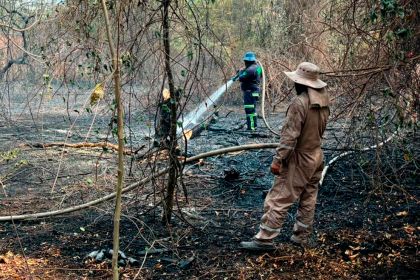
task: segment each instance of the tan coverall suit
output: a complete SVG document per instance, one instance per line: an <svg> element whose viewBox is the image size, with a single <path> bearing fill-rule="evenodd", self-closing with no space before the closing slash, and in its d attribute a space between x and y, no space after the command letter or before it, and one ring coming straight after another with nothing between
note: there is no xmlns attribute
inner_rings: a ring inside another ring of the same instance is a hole
<svg viewBox="0 0 420 280"><path fill-rule="evenodd" d="M297 96L287 110L286 117L281 135L281 145L277 150L273 163L282 167L281 173L275 177L273 186L267 195L264 205L264 214L262 218L259 232L254 238L261 242L269 241L279 235L285 217L289 208L299 199L299 204L293 231L293 240L303 244L307 242L314 216L319 183L324 165L321 147L323 134L326 128L327 120L329 116L329 96L325 88L316 90L308 87L308 93L304 92Z"/></svg>

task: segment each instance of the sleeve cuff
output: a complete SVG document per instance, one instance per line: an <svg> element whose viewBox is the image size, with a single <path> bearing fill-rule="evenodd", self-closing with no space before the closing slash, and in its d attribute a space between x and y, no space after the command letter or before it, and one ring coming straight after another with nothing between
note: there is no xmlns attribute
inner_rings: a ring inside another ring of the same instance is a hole
<svg viewBox="0 0 420 280"><path fill-rule="evenodd" d="M280 166L282 166L282 158L278 156L274 156L273 159L273 164Z"/></svg>

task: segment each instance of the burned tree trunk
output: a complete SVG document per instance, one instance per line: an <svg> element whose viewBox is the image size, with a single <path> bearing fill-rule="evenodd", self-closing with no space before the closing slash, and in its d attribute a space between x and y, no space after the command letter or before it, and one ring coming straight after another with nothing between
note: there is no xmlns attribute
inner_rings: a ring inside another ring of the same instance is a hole
<svg viewBox="0 0 420 280"><path fill-rule="evenodd" d="M176 152L177 142L177 105L175 93L175 89L173 75L170 62L169 20L169 7L172 0L165 0L163 3L163 15L162 19L163 33L163 41L165 56L165 70L168 80L171 101L170 104L171 117L169 139L170 137L169 150L169 156L170 158L168 180L166 190L164 193L164 200L162 221L169 224L170 223L174 200L174 194L177 181L177 174L179 162Z"/></svg>

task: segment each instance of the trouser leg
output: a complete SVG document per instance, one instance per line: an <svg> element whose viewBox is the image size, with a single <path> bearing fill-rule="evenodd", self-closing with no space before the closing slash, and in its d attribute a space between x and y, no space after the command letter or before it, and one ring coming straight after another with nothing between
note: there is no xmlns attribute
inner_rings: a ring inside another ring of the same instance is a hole
<svg viewBox="0 0 420 280"><path fill-rule="evenodd" d="M257 127L257 115L254 111L254 113L247 114L246 119L247 117L247 129L250 130L254 131Z"/></svg>
<svg viewBox="0 0 420 280"><path fill-rule="evenodd" d="M297 242L302 243L306 243L310 234L311 234L315 211L315 207L317 198L318 191L319 181L322 175L324 164L320 164L322 165L317 169L304 190L300 196L298 209L296 215L296 220L293 229L293 235L292 239Z"/></svg>
<svg viewBox="0 0 420 280"><path fill-rule="evenodd" d="M255 99L252 94L251 92L244 91L244 107L246 115L247 125L247 129L250 130L254 130L257 126L257 121L256 106Z"/></svg>
<svg viewBox="0 0 420 280"><path fill-rule="evenodd" d="M289 209L298 199L302 190L301 188L294 188L292 182L295 170L295 164L292 160L279 176L275 176L273 187L268 193L264 203L264 214L262 218L259 231L255 237L258 240L269 240L278 236L282 227L282 225Z"/></svg>
<svg viewBox="0 0 420 280"><path fill-rule="evenodd" d="M293 229L293 238L295 242L305 243L312 231L312 227L315 211L315 207L318 190L317 186L309 186L301 193L298 209L296 215L296 220Z"/></svg>

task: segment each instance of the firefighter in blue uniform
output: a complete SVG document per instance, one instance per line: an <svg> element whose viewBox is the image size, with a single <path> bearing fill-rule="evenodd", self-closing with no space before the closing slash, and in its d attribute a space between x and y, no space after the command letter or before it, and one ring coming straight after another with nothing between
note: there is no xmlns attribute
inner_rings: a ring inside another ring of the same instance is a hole
<svg viewBox="0 0 420 280"><path fill-rule="evenodd" d="M246 115L247 125L247 130L254 132L257 127L257 122L256 103L258 100L260 93L260 87L261 75L262 71L261 67L257 64L255 55L251 51L245 54L243 59L245 64L245 68L239 71L237 76L234 77L233 80L239 79L243 93L244 107Z"/></svg>

